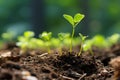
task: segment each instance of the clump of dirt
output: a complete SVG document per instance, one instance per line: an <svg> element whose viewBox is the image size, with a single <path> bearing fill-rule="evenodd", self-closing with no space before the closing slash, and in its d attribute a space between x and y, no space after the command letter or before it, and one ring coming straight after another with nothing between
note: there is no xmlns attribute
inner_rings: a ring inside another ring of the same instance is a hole
<svg viewBox="0 0 120 80"><path fill-rule="evenodd" d="M96 78L95 78L99 73L99 76L103 76L103 75L102 72L103 69L103 74L106 69L106 75L104 75L104 78L105 77L109 76L107 68L105 68L101 61L100 61L94 58L96 57L92 56L76 56L75 53L70 54L69 52L68 54L67 54L60 56L57 57L55 61L54 59L54 65L58 70L60 73L61 74L65 76L69 77L76 80L79 80L80 78L84 80L88 80L87 76L88 77L89 77L90 80L94 79L98 79ZM94 77L93 76L94 73ZM84 74L84 78L83 76Z"/></svg>
<svg viewBox="0 0 120 80"><path fill-rule="evenodd" d="M120 56L117 57L112 59L111 59L110 63L111 65L114 69L114 71L113 80L119 80L120 78Z"/></svg>

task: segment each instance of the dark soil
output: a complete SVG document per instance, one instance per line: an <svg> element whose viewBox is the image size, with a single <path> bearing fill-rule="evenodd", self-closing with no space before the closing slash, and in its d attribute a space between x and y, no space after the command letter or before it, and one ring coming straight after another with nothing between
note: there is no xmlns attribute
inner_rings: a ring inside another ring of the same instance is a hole
<svg viewBox="0 0 120 80"><path fill-rule="evenodd" d="M113 45L111 48L107 49L100 49L96 47L93 47L94 56L89 54L89 50L88 52L83 52L83 55L79 56L76 56L76 52L74 52L70 53L66 50L63 51L63 55L61 56L55 51L51 54L45 53L40 50L30 50L30 51L25 53L25 54L20 55L20 48L16 46L9 46L4 49L3 48L0 52L0 80L112 80L111 77L113 74L113 70L111 66L109 65L109 61L113 58L117 56L120 56L120 44L115 44L117 45Z"/></svg>

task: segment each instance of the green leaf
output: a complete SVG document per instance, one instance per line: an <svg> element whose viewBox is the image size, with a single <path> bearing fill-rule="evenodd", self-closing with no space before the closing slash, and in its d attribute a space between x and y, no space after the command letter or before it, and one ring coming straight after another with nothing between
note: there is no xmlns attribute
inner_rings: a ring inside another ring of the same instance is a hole
<svg viewBox="0 0 120 80"><path fill-rule="evenodd" d="M79 34L81 38L83 42L88 36L85 36L80 33Z"/></svg>
<svg viewBox="0 0 120 80"><path fill-rule="evenodd" d="M86 51L91 49L93 42L92 40L87 40L83 45L83 50Z"/></svg>
<svg viewBox="0 0 120 80"><path fill-rule="evenodd" d="M24 36L27 38L35 37L33 36L35 35L33 31L26 31L25 33L24 31Z"/></svg>
<svg viewBox="0 0 120 80"><path fill-rule="evenodd" d="M49 41L52 35L52 32L43 32L43 33L39 35L39 37L46 41Z"/></svg>
<svg viewBox="0 0 120 80"><path fill-rule="evenodd" d="M58 36L60 40L62 40L66 38L66 39L70 37L70 34L68 33L59 33Z"/></svg>
<svg viewBox="0 0 120 80"><path fill-rule="evenodd" d="M10 40L12 40L15 36L14 32L9 31L7 32L6 32L2 34L2 38L9 41Z"/></svg>
<svg viewBox="0 0 120 80"><path fill-rule="evenodd" d="M65 14L63 16L73 27L74 25L74 20L72 16Z"/></svg>
<svg viewBox="0 0 120 80"><path fill-rule="evenodd" d="M79 13L77 13L74 17L74 23L79 23L84 17L84 15Z"/></svg>
<svg viewBox="0 0 120 80"><path fill-rule="evenodd" d="M116 34L111 35L113 36L108 37L108 41L113 44L117 43L117 40L118 42L120 38L120 34L114 33Z"/></svg>

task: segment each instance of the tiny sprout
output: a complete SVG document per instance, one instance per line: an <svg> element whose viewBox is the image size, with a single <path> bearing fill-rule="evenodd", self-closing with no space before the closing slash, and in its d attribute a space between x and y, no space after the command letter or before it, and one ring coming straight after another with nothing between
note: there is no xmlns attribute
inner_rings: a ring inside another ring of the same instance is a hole
<svg viewBox="0 0 120 80"><path fill-rule="evenodd" d="M63 41L66 39L70 38L70 34L68 33L60 33L59 32L58 37L60 41L61 42L59 46L60 46L60 50L59 48L60 52L60 55L62 55L62 48L61 48L63 45Z"/></svg>
<svg viewBox="0 0 120 80"><path fill-rule="evenodd" d="M45 45L47 46L48 52L49 54L50 52L50 41L52 34L52 32L44 32L38 36L45 41Z"/></svg>
<svg viewBox="0 0 120 80"><path fill-rule="evenodd" d="M89 50L92 56L93 54L92 48L93 42L92 40L86 40L86 41L83 45L83 50L85 51Z"/></svg>
<svg viewBox="0 0 120 80"><path fill-rule="evenodd" d="M58 36L60 40L64 40L65 38L69 38L70 36L70 34L68 33L59 33Z"/></svg>
<svg viewBox="0 0 120 80"><path fill-rule="evenodd" d="M116 34L111 35L113 36L108 37L107 41L108 39L108 41L111 45L117 43L118 42L120 38L120 34L114 33Z"/></svg>
<svg viewBox="0 0 120 80"><path fill-rule="evenodd" d="M102 47L106 47L107 46L106 43L107 43L104 36L100 35L96 35L91 39L93 43L92 44L93 46Z"/></svg>
<svg viewBox="0 0 120 80"><path fill-rule="evenodd" d="M72 26L72 34L71 39L70 50L70 54L72 51L72 40L74 36L75 30L75 28L78 24L84 17L84 15L79 13L77 13L77 15L76 13L74 17L73 17L69 15L65 14L63 16Z"/></svg>
<svg viewBox="0 0 120 80"><path fill-rule="evenodd" d="M28 31L24 32L24 37L29 38L34 37L34 35L35 35L33 31Z"/></svg>
<svg viewBox="0 0 120 80"><path fill-rule="evenodd" d="M43 33L39 35L39 37L46 41L49 41L52 35L52 33L50 32L43 32Z"/></svg>
<svg viewBox="0 0 120 80"><path fill-rule="evenodd" d="M31 40L32 40L35 34L33 33L35 32L29 31L25 31L23 35L24 36L19 36L18 38L18 42L16 44L17 46L21 46L19 47L21 48L23 53L29 49L31 49L31 45L29 44L31 44ZM32 46L34 45L33 43Z"/></svg>
<svg viewBox="0 0 120 80"><path fill-rule="evenodd" d="M7 32L2 34L2 38L7 41L12 41L14 39L15 35L15 33L10 31Z"/></svg>
<svg viewBox="0 0 120 80"><path fill-rule="evenodd" d="M80 32L79 35L81 39L81 45L80 50L78 54L78 56L80 56L82 52L85 39L89 36L83 36Z"/></svg>

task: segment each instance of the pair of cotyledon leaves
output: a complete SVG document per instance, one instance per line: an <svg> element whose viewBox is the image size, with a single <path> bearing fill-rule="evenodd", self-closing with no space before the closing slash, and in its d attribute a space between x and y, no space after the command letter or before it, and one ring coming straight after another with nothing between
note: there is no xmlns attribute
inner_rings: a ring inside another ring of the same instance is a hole
<svg viewBox="0 0 120 80"><path fill-rule="evenodd" d="M84 18L84 15L79 13L77 13L77 15L76 13L74 17L73 17L69 15L65 14L63 16L73 27L74 29L80 21Z"/></svg>
<svg viewBox="0 0 120 80"><path fill-rule="evenodd" d="M84 40L89 36L85 36L80 33L79 34L79 35L82 41L86 41Z"/></svg>

